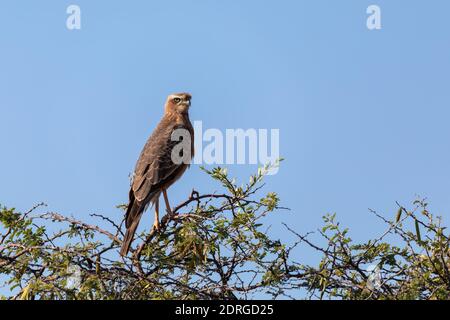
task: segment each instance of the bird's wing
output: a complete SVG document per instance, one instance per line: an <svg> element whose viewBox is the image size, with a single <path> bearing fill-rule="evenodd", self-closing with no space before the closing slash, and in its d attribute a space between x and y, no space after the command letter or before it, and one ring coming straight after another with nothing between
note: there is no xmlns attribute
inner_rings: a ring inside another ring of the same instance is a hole
<svg viewBox="0 0 450 320"><path fill-rule="evenodd" d="M132 189L136 200L140 202L145 201L148 195L160 187L160 183L166 181L181 165L173 162L171 157L173 148L178 142L171 139L171 135L175 127L169 125L165 127L158 127L149 139L146 144L137 163L132 184Z"/></svg>
<svg viewBox="0 0 450 320"><path fill-rule="evenodd" d="M191 133L191 142L193 138L193 130L188 118L186 123L174 123L173 119L164 117L161 121L146 143L137 162L129 195L129 202L125 218L125 223L127 230L122 244L121 255L125 256L128 252L140 219L148 204L153 202L158 198L163 186L173 183L183 172L186 168L186 164L173 163L172 158L172 154L174 147L180 142L171 140L174 129L182 128L186 129Z"/></svg>

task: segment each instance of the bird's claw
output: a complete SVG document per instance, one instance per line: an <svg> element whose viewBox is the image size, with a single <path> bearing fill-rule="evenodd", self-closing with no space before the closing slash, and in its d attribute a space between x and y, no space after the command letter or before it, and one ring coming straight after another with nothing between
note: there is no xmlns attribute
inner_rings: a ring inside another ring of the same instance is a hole
<svg viewBox="0 0 450 320"><path fill-rule="evenodd" d="M159 221L155 221L153 225L153 229L157 232L159 232L161 228L160 229L160 225Z"/></svg>

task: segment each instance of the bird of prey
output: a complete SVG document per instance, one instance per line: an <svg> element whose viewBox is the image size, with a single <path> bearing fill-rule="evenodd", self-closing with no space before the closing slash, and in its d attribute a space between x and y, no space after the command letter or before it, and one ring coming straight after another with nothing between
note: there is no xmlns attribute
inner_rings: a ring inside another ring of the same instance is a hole
<svg viewBox="0 0 450 320"><path fill-rule="evenodd" d="M125 218L126 232L120 252L121 256L126 256L128 252L135 233L142 215L149 205L154 205L155 211L155 217L153 228L159 231L159 198L162 192L167 212L171 215L171 209L167 195L167 190L174 182L178 180L189 166L189 162L194 154L194 134L192 125L189 119L188 113L191 102L191 95L187 93L177 93L169 95L166 101L164 115L152 134L147 141L141 153L136 165L129 193L129 203L127 209ZM190 135L190 148L190 155L187 161L181 162L172 160L172 152L179 141L174 141L172 135L178 129L182 129Z"/></svg>

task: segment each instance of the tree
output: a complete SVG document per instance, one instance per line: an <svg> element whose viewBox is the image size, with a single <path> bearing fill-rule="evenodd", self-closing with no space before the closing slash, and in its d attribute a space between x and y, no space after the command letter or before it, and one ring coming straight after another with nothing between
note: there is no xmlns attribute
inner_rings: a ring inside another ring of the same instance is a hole
<svg viewBox="0 0 450 320"><path fill-rule="evenodd" d="M395 219L390 220L371 210L387 227L380 237L361 243L354 243L349 236L349 230L341 228L334 215L324 216L325 226L317 232L326 240L327 245L321 247L309 241L307 237L296 233L301 242L305 243L322 254L322 258L318 267L299 265L298 273L290 273L287 277L297 277L299 287L305 279L309 284L308 290L310 295L321 298L328 297L347 299L388 299L392 300L405 299L411 300L422 299L450 299L450 259L449 238L446 228L442 226L441 217L436 217L428 211L428 203L424 200L415 200L413 209L409 210L399 205ZM390 244L385 240L390 236L395 237L391 241L399 244Z"/></svg>
<svg viewBox="0 0 450 320"><path fill-rule="evenodd" d="M160 231L140 234L129 257L119 257L118 252L122 239L122 223L101 215L91 215L99 220L102 227L52 212L40 212L46 205L39 204L27 212L22 213L3 207L0 212L0 279L10 291L8 299L247 299L264 296L275 298L409 299L448 299L450 291L449 262L449 239L439 219L428 213L426 201L417 201L410 212L401 205L393 222L373 211L388 227L378 238L364 243L352 243L347 229L341 228L334 215L324 216L325 226L316 232L324 239L317 244L310 241L310 233L302 235L285 224L286 230L299 240L289 245L270 237L265 220L266 216L287 210L279 206L279 199L276 193L270 192L261 197L263 176L270 169L267 165L250 178L249 182L241 186L228 176L226 169L218 168L204 171L224 187L225 193L203 194L193 191L188 199L173 209L173 215L167 214L162 218ZM319 266L309 266L298 261L297 248L304 244L321 254ZM398 245L387 244L386 237L399 237Z"/></svg>

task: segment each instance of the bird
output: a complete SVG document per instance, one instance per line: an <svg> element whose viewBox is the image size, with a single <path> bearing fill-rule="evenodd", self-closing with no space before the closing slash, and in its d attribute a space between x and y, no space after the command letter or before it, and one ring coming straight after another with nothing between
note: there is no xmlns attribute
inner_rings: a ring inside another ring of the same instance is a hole
<svg viewBox="0 0 450 320"><path fill-rule="evenodd" d="M125 216L125 221L126 231L120 252L123 257L128 254L135 233L143 214L150 205L154 206L155 212L153 227L156 231L160 231L159 214L159 199L162 192L168 214L172 214L171 208L167 194L167 189L181 177L189 166L191 160L194 155L194 130L189 118L189 109L191 105L191 94L187 93L176 93L168 95L164 108L164 114L162 118L147 141L137 161L132 178L129 194L129 201ZM190 143L187 150L188 152L183 155L183 149L178 153L188 159L183 161L174 161L172 154L176 145L181 142L173 138L174 133L180 129L186 133L188 139L181 139Z"/></svg>

